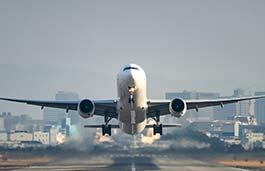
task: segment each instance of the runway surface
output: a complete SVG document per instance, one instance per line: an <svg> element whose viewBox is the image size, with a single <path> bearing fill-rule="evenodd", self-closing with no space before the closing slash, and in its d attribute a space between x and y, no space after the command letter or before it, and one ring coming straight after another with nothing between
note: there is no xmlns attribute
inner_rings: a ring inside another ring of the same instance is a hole
<svg viewBox="0 0 265 171"><path fill-rule="evenodd" d="M44 165L40 165L36 164L32 166L21 168L0 168L0 170L30 171L92 171L113 171L111 170L120 171L146 171L150 170L173 171L201 171L199 170L208 171L238 171L244 169L233 168L211 163L210 162L197 160L183 156L154 155L146 155L142 154L133 156L125 154L117 154L113 155L109 154L107 155L101 155L90 157L75 158L75 155L73 158L61 159L57 159L51 162Z"/></svg>

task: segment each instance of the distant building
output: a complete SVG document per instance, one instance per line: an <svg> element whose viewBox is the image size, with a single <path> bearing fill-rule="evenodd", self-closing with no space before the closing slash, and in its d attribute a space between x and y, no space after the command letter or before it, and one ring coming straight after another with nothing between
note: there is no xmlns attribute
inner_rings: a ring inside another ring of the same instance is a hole
<svg viewBox="0 0 265 171"><path fill-rule="evenodd" d="M16 129L16 125L19 121L19 116L14 116L9 112L3 112L1 116L4 120L4 127L7 132L11 132L9 131L14 130Z"/></svg>
<svg viewBox="0 0 265 171"><path fill-rule="evenodd" d="M39 131L43 131L44 129L44 125L45 125L43 120L32 120L28 128L28 131L32 132Z"/></svg>
<svg viewBox="0 0 265 171"><path fill-rule="evenodd" d="M253 132L248 130L248 131L245 132L243 141L242 142L243 147L248 150L251 149L256 148L254 147L262 148L263 146L264 137L264 133L260 132Z"/></svg>
<svg viewBox="0 0 265 171"><path fill-rule="evenodd" d="M23 131L25 130L30 131L32 128L32 118L29 116L24 114L19 116L15 116L13 115L9 112L3 112L0 116L0 127L1 127L0 131L2 130L6 130L4 131L8 132L16 130L19 131Z"/></svg>
<svg viewBox="0 0 265 171"><path fill-rule="evenodd" d="M265 98L261 98L263 99L257 99L255 102L255 116L258 124L265 124ZM255 95L264 95L265 93L265 92L255 92Z"/></svg>
<svg viewBox="0 0 265 171"><path fill-rule="evenodd" d="M251 105L250 101L242 101L238 103L235 103L236 107L237 107L236 116L247 116L254 113L252 112L254 111L250 111L250 105ZM242 89L235 89L234 92L233 97L245 97L246 95L245 91Z"/></svg>
<svg viewBox="0 0 265 171"><path fill-rule="evenodd" d="M44 108L43 115L44 121L46 124L59 125L62 119L65 118L65 111L61 109L48 108Z"/></svg>
<svg viewBox="0 0 265 171"><path fill-rule="evenodd" d="M0 141L7 141L8 139L8 134L6 132L2 131L0 133Z"/></svg>
<svg viewBox="0 0 265 171"><path fill-rule="evenodd" d="M49 136L50 134L49 139L49 141L51 146L56 146L57 144L57 140L56 139L57 135L57 131L56 128L50 128Z"/></svg>
<svg viewBox="0 0 265 171"><path fill-rule="evenodd" d="M61 109L45 108L44 109L43 116L45 123L55 124L60 125L62 120L67 116L68 114L71 119L73 124L79 124L79 116L77 112L75 111L71 111L71 109L67 115L66 112L66 111ZM56 93L55 98L56 100L63 101L71 101L78 100L79 98L78 94L71 92L60 91Z"/></svg>
<svg viewBox="0 0 265 171"><path fill-rule="evenodd" d="M210 137L221 137L222 135L222 128L223 124L222 122L218 122L214 121L206 122L195 121L190 124L190 128L196 131L198 131L203 133Z"/></svg>
<svg viewBox="0 0 265 171"><path fill-rule="evenodd" d="M222 137L234 137L235 135L235 124L233 123L223 123L222 128Z"/></svg>
<svg viewBox="0 0 265 171"><path fill-rule="evenodd" d="M252 103L249 101L241 101L243 102L228 104L224 105L223 109L219 106L214 107L214 117L212 117L216 120L230 120L236 117L241 116L245 116L245 117L253 114L254 112L251 107ZM225 99L229 98L242 97L246 96L245 93L246 92L242 89L235 89L233 94L232 96L224 97L219 97L223 99Z"/></svg>
<svg viewBox="0 0 265 171"><path fill-rule="evenodd" d="M233 119L235 116L237 112L237 106L234 104L227 104L223 106L223 108L220 107L222 106L215 106L213 110L214 111L213 118L215 120L230 120L229 118ZM223 98L232 98L230 97L220 97Z"/></svg>
<svg viewBox="0 0 265 171"><path fill-rule="evenodd" d="M66 131L66 136L70 136L71 121L71 118L67 117L65 118L61 121L61 128L65 129Z"/></svg>
<svg viewBox="0 0 265 171"><path fill-rule="evenodd" d="M50 136L48 132L44 132L38 131L39 132L34 132L33 135L33 141L37 141L40 142L45 145L49 145L50 143Z"/></svg>
<svg viewBox="0 0 265 171"><path fill-rule="evenodd" d="M0 116L0 131L5 131L4 118L5 117Z"/></svg>
<svg viewBox="0 0 265 171"><path fill-rule="evenodd" d="M9 134L9 140L12 141L32 141L33 139L33 137L31 133L29 133L20 131L18 132L14 132Z"/></svg>
<svg viewBox="0 0 265 171"><path fill-rule="evenodd" d="M265 133L265 125L240 125L239 128L239 137L243 142L245 135L245 133L250 131L253 132L258 132Z"/></svg>

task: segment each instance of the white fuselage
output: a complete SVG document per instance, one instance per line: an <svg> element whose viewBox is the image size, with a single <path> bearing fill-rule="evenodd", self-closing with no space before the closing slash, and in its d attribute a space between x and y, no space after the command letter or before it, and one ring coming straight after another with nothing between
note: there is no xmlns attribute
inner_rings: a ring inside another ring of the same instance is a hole
<svg viewBox="0 0 265 171"><path fill-rule="evenodd" d="M134 64L127 65L127 67L132 69L124 69L118 73L117 78L117 84L118 102L117 106L119 126L125 133L134 135L140 132L145 128L146 124L147 101L146 90L146 76L144 71L138 66Z"/></svg>

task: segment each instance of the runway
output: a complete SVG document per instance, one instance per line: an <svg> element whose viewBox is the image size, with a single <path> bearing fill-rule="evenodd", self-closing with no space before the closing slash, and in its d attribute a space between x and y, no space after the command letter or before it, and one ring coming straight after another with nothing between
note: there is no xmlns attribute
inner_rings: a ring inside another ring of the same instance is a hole
<svg viewBox="0 0 265 171"><path fill-rule="evenodd" d="M151 170L172 171L197 171L201 170L208 171L243 171L243 169L222 166L222 165L211 163L204 161L197 160L183 156L154 155L146 155L142 154L133 156L125 154L117 154L113 155L109 154L107 155L89 156L86 158L76 158L74 155L73 158L61 159L57 159L49 163L42 165L35 164L32 166L21 168L0 168L0 170L30 171L85 171L113 171L111 170L120 171L147 171Z"/></svg>

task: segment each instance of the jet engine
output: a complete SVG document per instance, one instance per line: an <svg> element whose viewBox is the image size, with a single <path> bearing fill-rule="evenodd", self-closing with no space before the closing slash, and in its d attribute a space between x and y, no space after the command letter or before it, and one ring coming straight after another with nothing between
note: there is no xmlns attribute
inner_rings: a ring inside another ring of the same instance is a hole
<svg viewBox="0 0 265 171"><path fill-rule="evenodd" d="M173 99L170 103L169 106L169 110L172 116L180 118L181 117L185 114L187 110L187 106L185 101L179 98L175 98L177 99Z"/></svg>
<svg viewBox="0 0 265 171"><path fill-rule="evenodd" d="M78 105L78 112L81 117L86 118L92 117L95 111L95 106L94 102L88 99L85 99L81 101L80 102Z"/></svg>

